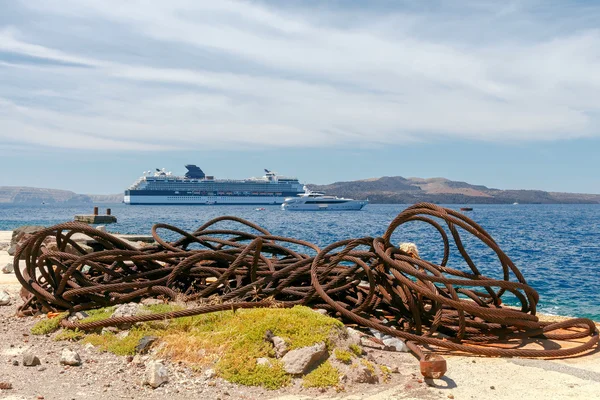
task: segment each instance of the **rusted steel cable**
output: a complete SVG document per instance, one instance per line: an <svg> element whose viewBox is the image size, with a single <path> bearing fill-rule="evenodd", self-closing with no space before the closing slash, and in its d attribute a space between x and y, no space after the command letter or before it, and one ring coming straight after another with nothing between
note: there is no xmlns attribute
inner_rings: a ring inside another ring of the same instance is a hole
<svg viewBox="0 0 600 400"><path fill-rule="evenodd" d="M307 306L325 308L333 316L405 340L423 362L427 357L418 346L423 345L489 356L558 357L580 354L597 345L599 336L593 320L579 318L557 323L541 323L535 314L539 296L510 259L483 228L461 213L429 203L418 203L406 209L393 220L381 238L369 237L341 240L322 249L309 242L275 235L248 221L234 217L220 217L207 222L194 232L187 232L167 224L154 224L152 234L157 244L139 249L115 236L76 222L56 225L35 234L17 250L14 260L25 259L25 270L15 269L16 276L31 296L19 310L22 314L63 310L77 311L113 305L157 296L196 303L195 307L168 313L108 319L89 323L75 323L63 320L62 325L69 328L93 329L105 326L181 317L238 308ZM410 222L426 223L439 233L443 247L443 259L437 264L403 251L391 242L392 236L400 226ZM495 253L503 279L495 279L483 275L465 249L461 233L474 237ZM525 342L534 338L556 340L587 339L570 347L547 350L524 348ZM102 244L105 250L87 253L72 238L75 233L84 234ZM451 240L469 269L463 270L450 266ZM520 309L503 306L501 298L509 292L520 305ZM169 243L158 234L161 229L179 235L180 239ZM238 229L218 229L216 225L223 223L240 225ZM56 247L48 246L48 242L56 242ZM511 347L498 347L499 342Z"/></svg>

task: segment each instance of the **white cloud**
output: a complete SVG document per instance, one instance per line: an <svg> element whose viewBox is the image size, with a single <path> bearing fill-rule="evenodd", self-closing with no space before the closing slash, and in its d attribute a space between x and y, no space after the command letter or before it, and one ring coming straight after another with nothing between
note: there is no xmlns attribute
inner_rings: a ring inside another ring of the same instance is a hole
<svg viewBox="0 0 600 400"><path fill-rule="evenodd" d="M583 24L590 14L600 15L600 9L585 10L585 16L564 15L564 10L557 9L545 19L580 21L578 27L548 28L537 14L534 2L516 2L500 6L493 3L465 2L463 9L441 9L434 13L420 10L386 10L281 9L272 4L229 1L155 1L59 0L52 2L23 0L18 11L44 23L32 25L25 20L0 21L0 142L37 143L44 146L111 149L206 148L365 145L437 140L443 138L496 141L536 141L597 136L600 105L600 31Z"/></svg>

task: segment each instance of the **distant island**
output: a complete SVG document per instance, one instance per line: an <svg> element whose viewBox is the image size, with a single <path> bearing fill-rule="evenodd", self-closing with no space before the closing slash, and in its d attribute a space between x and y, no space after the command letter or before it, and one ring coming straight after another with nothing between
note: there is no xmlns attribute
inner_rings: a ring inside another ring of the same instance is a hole
<svg viewBox="0 0 600 400"><path fill-rule="evenodd" d="M491 188L481 185L473 185L465 182L448 180L444 178L406 178L397 176L334 183L326 185L307 184L310 189L328 194L357 199L369 199L372 204L410 204L418 202L428 202L440 204L510 204L514 203L527 204L600 204L600 194L592 194L549 192L538 190L503 190ZM79 194L69 191L63 190L26 187L0 186L0 203L22 204L81 203L120 203L123 199L123 193L107 195Z"/></svg>
<svg viewBox="0 0 600 400"><path fill-rule="evenodd" d="M439 204L510 204L515 203L530 204L600 204L600 194L590 194L549 192L538 190L503 190L491 188L481 185L473 185L465 182L448 180L444 178L406 178L398 176L394 176L344 182L338 182L326 185L306 185L312 190L355 199L369 199L372 204L410 204L418 202L429 202Z"/></svg>

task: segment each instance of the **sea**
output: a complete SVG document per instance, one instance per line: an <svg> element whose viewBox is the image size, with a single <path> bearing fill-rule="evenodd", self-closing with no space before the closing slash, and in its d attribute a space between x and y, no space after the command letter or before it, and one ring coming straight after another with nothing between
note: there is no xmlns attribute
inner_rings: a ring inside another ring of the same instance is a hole
<svg viewBox="0 0 600 400"><path fill-rule="evenodd" d="M468 205L474 209L465 213L487 231L521 271L529 284L540 293L538 311L546 314L585 317L600 321L600 205ZM119 222L106 226L107 231L132 234L149 234L154 223L168 223L191 232L205 222L218 216L229 215L247 219L269 230L272 234L292 237L312 242L321 247L343 239L382 236L391 221L409 205L385 205L371 204L360 211L291 212L281 210L280 206L263 206L264 210L251 206L134 206L122 204L103 204L100 211L110 207ZM51 225L72 220L75 214L91 214L93 208L89 204L73 205L55 204L33 205L12 205L0 205L0 230L10 230L23 225ZM393 243L412 242L417 244L421 258L437 263L442 259L443 245L440 236L434 229L420 222L411 222L397 229L392 238ZM483 274L495 278L502 278L501 267L494 253L466 232L459 230L467 251ZM457 254L456 248L452 248L453 255L448 266L468 271L468 266ZM170 240L178 238L173 232L159 231L161 235ZM503 298L506 304L516 303L515 298ZM457 210L459 205L449 205L445 206Z"/></svg>

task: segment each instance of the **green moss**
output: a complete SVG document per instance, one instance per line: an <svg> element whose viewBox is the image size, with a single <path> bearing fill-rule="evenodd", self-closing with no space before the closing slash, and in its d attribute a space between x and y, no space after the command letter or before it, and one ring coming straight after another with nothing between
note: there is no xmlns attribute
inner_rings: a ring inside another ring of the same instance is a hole
<svg viewBox="0 0 600 400"><path fill-rule="evenodd" d="M336 348L334 352L335 358L341 362L346 364L350 364L352 361L352 353L348 351L339 349Z"/></svg>
<svg viewBox="0 0 600 400"><path fill-rule="evenodd" d="M101 350L110 352L119 355L135 355L135 349L142 337L147 336L156 336L159 332L149 328L146 324L142 324L129 330L129 334L123 338L113 333L95 334L97 333L89 334L83 339L83 343L89 343L100 348Z"/></svg>
<svg viewBox="0 0 600 400"><path fill-rule="evenodd" d="M47 318L40 321L35 324L31 329L31 333L34 335L41 335L50 333L55 331L59 329L61 320L68 316L68 313L64 312L53 318Z"/></svg>
<svg viewBox="0 0 600 400"><path fill-rule="evenodd" d="M92 310L85 311L89 316L77 322L82 323L89 323L103 320L109 318L115 310L114 306L108 307Z"/></svg>
<svg viewBox="0 0 600 400"><path fill-rule="evenodd" d="M321 388L334 386L338 385L339 379L339 371L334 367L333 367L329 361L326 361L317 368L308 374L303 378L303 386L308 387L317 387Z"/></svg>
<svg viewBox="0 0 600 400"><path fill-rule="evenodd" d="M76 329L75 330L63 329L63 330L59 332L55 335L53 339L56 341L78 341L84 338L85 337L85 333Z"/></svg>
<svg viewBox="0 0 600 400"><path fill-rule="evenodd" d="M359 346L355 344L351 344L350 346L349 344L349 349L357 356L363 355L362 354L362 350Z"/></svg>
<svg viewBox="0 0 600 400"><path fill-rule="evenodd" d="M146 305L141 307L142 311L143 310L149 311L154 314L170 312L184 309L184 307L178 305L170 304L156 304L154 305Z"/></svg>

